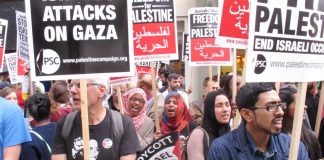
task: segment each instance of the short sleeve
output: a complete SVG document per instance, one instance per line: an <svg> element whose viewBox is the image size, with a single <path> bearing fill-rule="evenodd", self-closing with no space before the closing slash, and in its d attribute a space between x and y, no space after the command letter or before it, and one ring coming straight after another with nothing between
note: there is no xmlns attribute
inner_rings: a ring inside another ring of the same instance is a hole
<svg viewBox="0 0 324 160"><path fill-rule="evenodd" d="M67 154L66 151L66 147L64 137L63 139L61 132L62 134L62 130L64 122L66 118L66 116L65 116L61 118L58 122L55 130L53 142L52 149L52 154Z"/></svg>
<svg viewBox="0 0 324 160"><path fill-rule="evenodd" d="M2 115L4 116L3 127L3 146L6 147L15 146L13 145L21 144L25 142L31 141L31 137L24 119L21 109L17 106L13 104L9 104L5 106L0 106L2 107L6 107L6 112Z"/></svg>
<svg viewBox="0 0 324 160"><path fill-rule="evenodd" d="M124 132L121 138L120 144L119 147L120 147L119 150L120 156L125 156L131 154L135 154L139 152L140 152L140 144L137 136L135 136L133 135L137 135L137 133L134 125L130 118L126 117L127 116L122 116L124 128Z"/></svg>

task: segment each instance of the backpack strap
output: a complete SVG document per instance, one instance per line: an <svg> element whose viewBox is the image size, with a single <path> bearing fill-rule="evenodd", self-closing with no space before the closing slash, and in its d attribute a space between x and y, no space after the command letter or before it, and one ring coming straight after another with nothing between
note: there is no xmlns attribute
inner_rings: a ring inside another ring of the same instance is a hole
<svg viewBox="0 0 324 160"><path fill-rule="evenodd" d="M117 154L119 155L119 146L121 139L122 136L124 132L123 122L122 120L122 116L119 112L112 110L110 110L112 118L113 124L113 136L115 139L116 140L114 144L116 145Z"/></svg>
<svg viewBox="0 0 324 160"><path fill-rule="evenodd" d="M70 133L74 120L76 116L79 111L75 111L67 115L63 125L62 133L62 137L65 139L67 139L67 138Z"/></svg>
<svg viewBox="0 0 324 160"><path fill-rule="evenodd" d="M202 131L203 131L204 136L203 137L203 151L205 159L207 159L208 152L210 145L210 141L209 136L207 132L204 128L200 127L197 127Z"/></svg>
<svg viewBox="0 0 324 160"><path fill-rule="evenodd" d="M49 153L51 153L51 148L48 144L43 138L41 135L36 132L32 130L30 130L31 131L29 132L33 134L45 143L48 149Z"/></svg>

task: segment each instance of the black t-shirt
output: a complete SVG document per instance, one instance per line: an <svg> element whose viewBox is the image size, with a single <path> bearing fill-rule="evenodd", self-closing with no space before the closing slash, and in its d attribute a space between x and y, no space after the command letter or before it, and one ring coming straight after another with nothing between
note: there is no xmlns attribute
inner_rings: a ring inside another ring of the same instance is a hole
<svg viewBox="0 0 324 160"><path fill-rule="evenodd" d="M90 160L102 160L106 159L115 160L119 159L119 157L124 156L130 154L134 154L140 151L139 141L137 137L135 128L131 119L123 115L122 116L123 125L124 131L122 136L120 142L116 142L113 132L114 132L113 124L111 116L111 112L106 108L106 115L103 121L96 125L89 125L90 147ZM62 130L64 122L66 117L64 117L58 122L56 131L55 132L53 149L52 154L67 154L67 160L83 160L83 152L82 129L81 117L80 112L76 115L70 134L65 141L62 135ZM116 143L119 143L119 149L116 148Z"/></svg>

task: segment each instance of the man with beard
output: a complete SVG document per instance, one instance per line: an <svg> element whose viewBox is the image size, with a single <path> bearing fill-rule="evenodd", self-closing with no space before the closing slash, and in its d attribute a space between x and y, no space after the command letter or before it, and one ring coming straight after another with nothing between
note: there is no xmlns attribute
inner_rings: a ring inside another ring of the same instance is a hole
<svg viewBox="0 0 324 160"><path fill-rule="evenodd" d="M208 154L208 160L229 159L262 159L283 160L288 159L289 154L290 142L291 140L289 136L281 132L284 111L287 107L286 104L282 103L272 83L248 83L239 89L236 99L236 103L242 118L242 122L238 128L213 141ZM303 143L299 144L298 160L307 160L309 159L307 151Z"/></svg>

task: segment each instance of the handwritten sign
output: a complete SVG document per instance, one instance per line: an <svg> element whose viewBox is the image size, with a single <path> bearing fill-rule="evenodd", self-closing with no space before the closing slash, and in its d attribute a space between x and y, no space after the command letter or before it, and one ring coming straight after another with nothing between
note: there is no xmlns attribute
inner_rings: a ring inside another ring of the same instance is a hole
<svg viewBox="0 0 324 160"><path fill-rule="evenodd" d="M218 35L215 42L219 45L223 47L233 48L246 49L248 44L249 19L250 9L249 0L224 0L220 1L220 14L220 25Z"/></svg>
<svg viewBox="0 0 324 160"><path fill-rule="evenodd" d="M133 20L133 33L134 49L135 61L139 62L142 61L148 61L171 60L177 60L178 58L177 50L176 19L174 8L174 4L173 0L146 1L134 0L132 4Z"/></svg>
<svg viewBox="0 0 324 160"><path fill-rule="evenodd" d="M298 1L303 3L293 3L289 0L286 4L279 0L260 0L251 2L250 28L249 33L249 43L247 61L247 72L246 80L249 82L298 82L319 81L324 79L324 74L322 74L324 70L324 19L319 17L324 17L323 6L322 2L318 0L318 4L312 1Z"/></svg>
<svg viewBox="0 0 324 160"><path fill-rule="evenodd" d="M220 65L224 66L232 64L231 57L230 48L221 48L215 44L215 39L217 34L218 22L218 8L214 7L206 7L204 8L193 8L189 10L189 20L190 52L190 65L197 66L203 66Z"/></svg>
<svg viewBox="0 0 324 160"><path fill-rule="evenodd" d="M4 71L3 70L4 60L5 49L6 45L6 37L7 33L8 21L3 19L0 19L0 72Z"/></svg>
<svg viewBox="0 0 324 160"><path fill-rule="evenodd" d="M109 1L105 0L85 1L81 3L77 0L61 1L45 1L32 0L25 1L27 18L29 27L28 34L29 42L31 73L33 79L40 80L65 79L78 79L91 78L95 76L109 77L126 76L131 76L135 70L134 63L132 33L131 10L131 1Z"/></svg>
<svg viewBox="0 0 324 160"><path fill-rule="evenodd" d="M5 54L6 63L8 70L10 80L11 84L15 84L23 81L23 77L19 78L17 75L17 53L8 53L10 54Z"/></svg>

